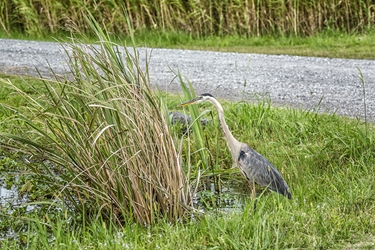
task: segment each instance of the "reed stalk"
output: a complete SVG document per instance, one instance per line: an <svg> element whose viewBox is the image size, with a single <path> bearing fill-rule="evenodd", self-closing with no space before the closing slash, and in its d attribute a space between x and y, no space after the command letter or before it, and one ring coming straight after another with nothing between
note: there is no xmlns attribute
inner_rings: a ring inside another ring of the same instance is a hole
<svg viewBox="0 0 375 250"><path fill-rule="evenodd" d="M132 26L136 31L146 29L164 31L183 31L198 36L223 35L259 36L268 34L289 35L311 35L329 29L351 32L364 31L375 26L375 5L369 0L311 0L267 0L263 1L255 0L249 0L221 1L217 0L207 1L200 0L196 1L171 0L155 1L146 0L142 1L136 0L127 1L123 4L113 0L99 2L95 1L83 1L73 0L65 1L59 0L55 1L49 0L4 0L0 5L1 14L0 25L1 29L8 33L12 30L17 30L29 34L38 35L69 31L72 23L76 24L79 31L83 33L89 33L90 29L86 23L83 14L85 9L89 10L95 18L102 20L109 32L125 37L130 32L123 9L127 12Z"/></svg>

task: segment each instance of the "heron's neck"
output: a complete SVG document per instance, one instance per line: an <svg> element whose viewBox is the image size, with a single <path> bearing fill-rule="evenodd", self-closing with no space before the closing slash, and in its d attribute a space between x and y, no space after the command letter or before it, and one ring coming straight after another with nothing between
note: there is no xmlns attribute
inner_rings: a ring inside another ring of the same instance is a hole
<svg viewBox="0 0 375 250"><path fill-rule="evenodd" d="M218 112L218 116L220 124L222 130L228 146L231 152L234 161L238 160L240 149L241 143L233 136L226 123L224 115L224 111L220 103L215 100L216 101L212 101L212 102L215 106Z"/></svg>

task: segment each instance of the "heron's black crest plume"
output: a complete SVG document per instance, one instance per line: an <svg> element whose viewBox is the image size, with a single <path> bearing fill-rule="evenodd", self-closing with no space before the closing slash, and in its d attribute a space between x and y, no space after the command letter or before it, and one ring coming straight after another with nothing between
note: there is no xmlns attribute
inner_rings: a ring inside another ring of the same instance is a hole
<svg viewBox="0 0 375 250"><path fill-rule="evenodd" d="M203 93L205 94L201 94L201 96L209 96L214 98L214 96L208 93Z"/></svg>

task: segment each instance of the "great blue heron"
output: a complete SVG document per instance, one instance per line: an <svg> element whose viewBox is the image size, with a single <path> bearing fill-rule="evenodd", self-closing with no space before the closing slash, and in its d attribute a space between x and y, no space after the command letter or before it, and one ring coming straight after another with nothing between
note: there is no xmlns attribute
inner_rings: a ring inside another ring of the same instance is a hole
<svg viewBox="0 0 375 250"><path fill-rule="evenodd" d="M277 169L265 158L246 144L238 141L232 134L225 121L224 111L220 103L210 94L205 93L179 106L184 106L196 103L199 103L207 101L212 103L216 107L220 124L225 138L233 159L241 171L248 181L252 193L252 197L254 200L255 194L254 183L267 187L273 191L277 192L291 199L291 194L288 186Z"/></svg>

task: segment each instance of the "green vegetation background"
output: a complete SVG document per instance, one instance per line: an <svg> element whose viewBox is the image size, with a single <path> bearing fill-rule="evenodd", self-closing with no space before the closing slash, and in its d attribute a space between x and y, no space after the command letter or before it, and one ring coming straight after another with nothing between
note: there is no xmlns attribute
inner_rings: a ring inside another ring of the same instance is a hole
<svg viewBox="0 0 375 250"><path fill-rule="evenodd" d="M129 23L134 30L137 45L153 47L204 49L227 51L334 57L375 59L374 49L375 45L375 13L373 1L362 0L265 0L207 1L203 0L193 1L171 0L145 1L133 0L124 2L112 0L103 1L59 0L3 0L0 5L0 37L43 39L63 38L69 36L70 32L92 34L90 27L86 24L83 14L88 9L113 36L122 40L129 40L130 31Z"/></svg>

